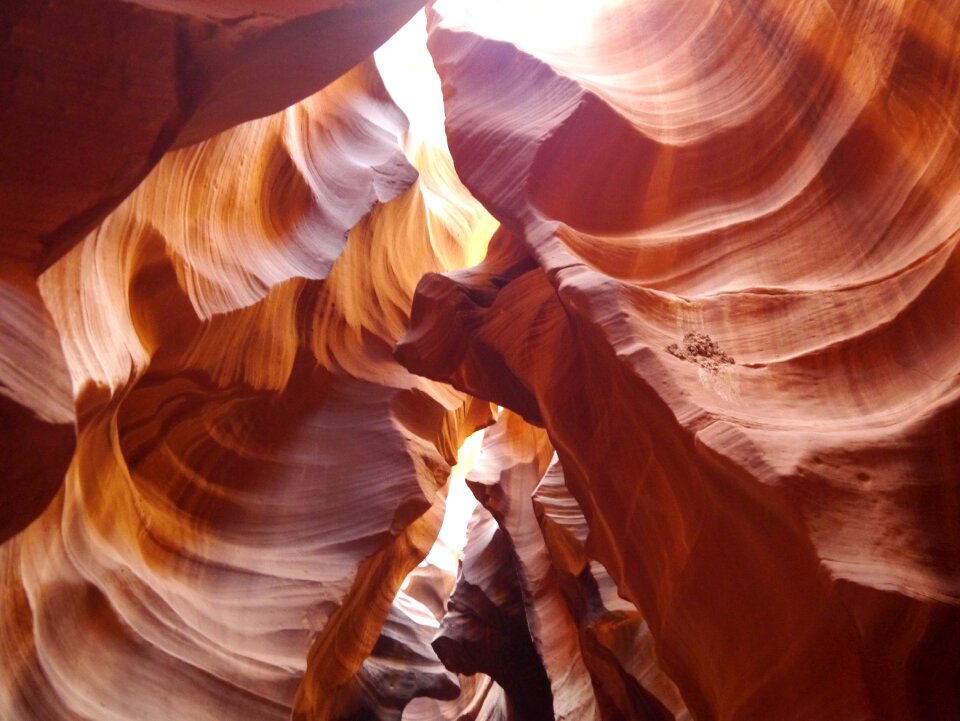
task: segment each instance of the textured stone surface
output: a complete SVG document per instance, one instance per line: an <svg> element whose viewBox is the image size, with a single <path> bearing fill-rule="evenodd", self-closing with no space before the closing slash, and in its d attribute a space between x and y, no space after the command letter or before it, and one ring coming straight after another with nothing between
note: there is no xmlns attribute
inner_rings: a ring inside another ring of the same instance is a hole
<svg viewBox="0 0 960 721"><path fill-rule="evenodd" d="M0 94L4 99L0 152L5 160L0 175L0 226L4 233L4 255L31 261L44 269L91 229L135 187L168 149L198 142L244 121L275 113L326 85L363 59L399 28L422 4L416 0L255 2L230 3L148 0L139 2L79 0L66 2L11 0L0 11L0 26L3 30Z"/></svg>
<svg viewBox="0 0 960 721"><path fill-rule="evenodd" d="M27 529L0 547L4 581L0 643L8 660L0 701L2 718L248 719L332 717L327 701L347 693L345 686L384 672L365 663L390 612L403 577L428 553L441 523L443 486L463 439L490 419L490 405L410 374L391 359L390 350L405 329L414 285L425 270L458 267L473 253L467 219L484 213L466 194L426 207L424 187L438 183L432 150L405 156L407 120L386 92L370 59L320 92L275 115L243 124L199 144L167 154L145 181L97 228L26 288L17 304L4 304L22 335L38 342L15 360L32 362L48 379L10 362L10 397L35 408L42 430L20 423L3 428L9 480L51 481L43 490L55 499ZM415 691L449 698L456 690L455 677L440 669L437 684L414 678ZM11 532L25 525L44 504L14 497ZM43 356L45 340L62 348L59 365ZM62 466L45 450L44 442L67 459Z"/></svg>
<svg viewBox="0 0 960 721"><path fill-rule="evenodd" d="M33 519L56 492L73 450L71 395L63 375L65 361L47 312L37 300L36 278L92 231L136 188L169 149L194 144L242 122L277 112L323 87L361 61L396 30L423 4L414 0L383 0L348 3L311 0L271 3L164 2L11 0L0 7L0 328L0 410L6 426L21 429L3 443L23 444L36 427L37 449L48 461L45 468L26 458L12 463L11 481L18 489L0 513L0 541ZM275 204L274 217L296 218L310 190L294 182L291 163L281 154L272 157L276 180L287 185L292 197ZM161 212L169 220L189 229L202 205L196 195L217 195L219 189L197 183L192 191L177 189L193 203ZM251 173L223 144L206 149L209 162L232 162L235 173ZM144 228L125 228L130 213L118 212L107 222L117 234L144 234ZM143 192L156 207L165 201L155 193L173 185L169 179ZM206 233L180 232L195 249L211 240ZM24 388L23 368L35 369L31 388ZM270 163L270 158L246 158L247 164ZM249 197L248 215L262 212ZM348 228L354 220L347 209L344 219ZM101 300L109 314L115 301ZM234 153L246 146L233 142ZM300 256L317 252L300 248Z"/></svg>
<svg viewBox="0 0 960 721"><path fill-rule="evenodd" d="M211 0L8 2L0 11L0 457L6 474L0 504L0 718L50 721L188 719L567 721L947 721L960 720L960 168L960 7L937 0L550 3L435 1L373 58L369 54L417 9L417 1ZM445 534L453 517L471 518L464 547ZM456 510L463 477L480 505Z"/></svg>
<svg viewBox="0 0 960 721"><path fill-rule="evenodd" d="M434 16L431 46L444 85L450 146L462 180L505 226L485 264L469 273L423 279L414 307L414 326L398 355L409 367L516 410L546 427L592 532L587 546L648 622L662 660L695 718L901 719L956 718L960 711L956 656L945 648L957 640L960 567L956 480L958 467L957 242L960 223L956 154L957 69L956 8L947 3L769 4L645 4L598 21L608 34L579 53L545 41L517 47L468 32L469 18ZM689 332L705 333L736 361L708 371L665 351Z"/></svg>

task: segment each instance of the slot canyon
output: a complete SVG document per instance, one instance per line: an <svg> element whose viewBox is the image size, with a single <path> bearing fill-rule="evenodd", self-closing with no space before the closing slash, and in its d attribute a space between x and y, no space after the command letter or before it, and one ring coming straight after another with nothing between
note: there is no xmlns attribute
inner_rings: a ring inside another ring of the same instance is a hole
<svg viewBox="0 0 960 721"><path fill-rule="evenodd" d="M0 721L960 721L960 3L955 0L353 0L3 0L0 6L0 437Z"/></svg>

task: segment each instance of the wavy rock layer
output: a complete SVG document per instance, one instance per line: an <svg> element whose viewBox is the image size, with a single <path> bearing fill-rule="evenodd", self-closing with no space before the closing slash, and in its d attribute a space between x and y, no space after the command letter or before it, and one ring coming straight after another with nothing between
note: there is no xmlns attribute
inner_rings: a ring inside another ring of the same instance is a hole
<svg viewBox="0 0 960 721"><path fill-rule="evenodd" d="M463 674L471 675L481 673L488 675L502 687L507 698L510 716L533 719L552 718L553 702L549 681L528 629L523 600L517 580L515 562L511 554L509 541L488 512L479 506L471 517L464 559L454 591L448 602L446 612L433 642L433 648L446 667Z"/></svg>
<svg viewBox="0 0 960 721"><path fill-rule="evenodd" d="M326 85L366 57L404 23L423 3L399 0L332 2L328 0L258 1L224 4L205 0L144 0L137 2L76 0L66 3L12 0L0 10L3 34L0 92L5 99L0 151L5 159L0 177L0 225L5 233L5 256L27 260L44 269L104 218L144 177L170 147L182 147L210 137L244 121L277 112Z"/></svg>
<svg viewBox="0 0 960 721"><path fill-rule="evenodd" d="M368 55L416 11L417 1L182 0L10 2L0 9L0 450L6 474L0 507L0 718L59 721L185 719L686 721L960 721L960 199L960 7L935 0L551 3L437 2L372 58ZM463 550L444 536L463 474L476 498ZM478 461L467 474L468 437L486 427Z"/></svg>
<svg viewBox="0 0 960 721"><path fill-rule="evenodd" d="M517 46L470 32L471 18L445 6L432 20L430 44L444 87L450 148L463 182L505 224L483 266L463 274L426 277L418 290L411 331L397 353L407 367L518 411L546 428L591 530L587 548L646 618L662 662L695 718L920 719L960 717L957 641L960 633L960 535L957 531L960 395L956 303L960 225L957 116L960 61L957 8L947 3L653 4L610 10L596 21L599 32L572 48L542 39ZM692 333L706 335L681 357L666 351Z"/></svg>
<svg viewBox="0 0 960 721"><path fill-rule="evenodd" d="M47 429L43 441L72 448L76 408L76 446L63 487L39 518L0 548L4 582L0 640L9 669L0 696L0 716L13 719L332 718L355 686L377 687L406 656L434 664L414 679L410 695L457 696L457 681L433 656L411 601L399 616L390 607L405 576L428 553L440 527L446 480L464 438L490 421L490 406L436 383L409 375L388 353L406 327L414 285L424 271L455 268L476 252L464 227L483 212L465 193L427 207L417 172L403 153L408 121L389 98L369 60L319 93L284 111L166 156L148 178L106 221L45 273L20 314L36 308L37 326L63 348L66 364L44 364L59 375L40 392L30 392L28 376L11 390L45 411L44 423L67 425L66 439ZM374 641L382 633L401 640L416 630L405 651ZM426 150L419 154L425 184L437 174ZM401 714L402 689L380 699ZM43 466L57 491L57 466L49 460Z"/></svg>
<svg viewBox="0 0 960 721"><path fill-rule="evenodd" d="M600 564L589 564L582 550L587 526L579 509L567 492L563 475L545 431L523 421L519 416L508 411L485 433L483 453L466 480L480 501L496 519L509 542L531 636L550 682L555 718L632 719L642 721L675 719L674 710L683 718L686 711L671 683L664 677L649 647L650 641L641 617L633 606L617 598L611 579ZM649 682L673 704L670 710L639 681L639 669L643 666ZM610 616L605 605L620 612ZM620 656L613 650L619 645Z"/></svg>
<svg viewBox="0 0 960 721"><path fill-rule="evenodd" d="M362 0L352 3L316 1L228 3L149 0L144 2L73 0L61 3L12 0L0 7L0 159L0 327L5 341L0 349L0 410L8 426L22 430L10 442L21 446L33 435L46 439L36 444L49 463L43 468L27 458L8 463L19 491L0 510L0 541L34 519L56 491L73 448L69 427L75 420L63 374L64 352L37 297L36 278L91 231L135 189L169 149L194 144L242 122L276 112L327 85L363 59L394 32L423 4L414 0ZM181 208L181 223L193 222L196 205ZM208 149L229 162L229 149ZM291 175L279 157L275 173ZM23 368L35 369L25 389ZM189 242L202 244L208 239L201 233ZM288 199L294 206L309 191Z"/></svg>
<svg viewBox="0 0 960 721"><path fill-rule="evenodd" d="M553 567L554 583L559 587L572 619L576 622L583 661L592 677L598 699L605 702L604 708L611 717L650 719L674 718L683 721L691 718L674 684L661 668L654 649L654 641L642 616L634 605L620 597L610 575L600 563L591 560L584 551L589 530L580 508L566 487L561 465L555 458L532 494L533 505Z"/></svg>
<svg viewBox="0 0 960 721"><path fill-rule="evenodd" d="M69 375L53 320L30 274L6 269L0 273L0 337L3 341L0 353L0 455L4 462L6 481L0 488L0 543L24 528L41 513L60 488L75 447L75 413Z"/></svg>

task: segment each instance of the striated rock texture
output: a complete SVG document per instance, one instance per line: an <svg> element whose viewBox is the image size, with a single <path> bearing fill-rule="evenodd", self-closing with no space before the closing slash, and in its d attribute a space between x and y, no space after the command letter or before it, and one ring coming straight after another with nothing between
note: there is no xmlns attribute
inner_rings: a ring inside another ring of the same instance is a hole
<svg viewBox="0 0 960 721"><path fill-rule="evenodd" d="M406 574L428 553L440 527L446 480L464 438L491 420L491 407L443 385L412 376L392 359L389 351L404 331L415 283L425 271L458 267L479 251L470 247L473 221L484 214L474 200L450 185L447 202L424 200L445 171L426 150L416 155L420 176L405 154L407 119L387 95L373 61L368 59L318 93L275 115L238 126L209 140L166 155L145 181L104 222L42 274L23 308L4 305L37 341L55 342L64 361L38 364L56 383L12 363L13 392L43 411L44 433L24 423L5 428L4 451L14 462L11 511L20 527L42 515L0 547L3 582L0 642L6 660L0 702L3 719L241 719L330 718L359 682L377 685L398 657L376 641L382 627L402 639L407 616L392 615L391 604ZM450 699L459 687L429 652L430 634L411 644L413 657L434 664L433 677L414 678L410 692ZM48 507L26 496L29 484L47 480ZM400 691L381 699L401 712ZM44 455L47 446L67 456L68 464Z"/></svg>
<svg viewBox="0 0 960 721"><path fill-rule="evenodd" d="M625 652L622 662L597 639L598 616L605 612L598 581L607 581L607 595L617 596L601 566L574 569L569 555L582 548L583 518L574 502L566 494L562 471L551 460L554 454L546 433L508 411L485 434L484 451L467 480L480 502L492 514L509 541L530 634L550 681L554 715L559 718L659 720L674 719L674 715L627 670L642 659L643 638L623 634ZM658 684L679 710L684 708L668 682ZM634 621L642 622L634 608L626 604ZM657 661L650 659L652 675L658 676Z"/></svg>
<svg viewBox="0 0 960 721"><path fill-rule="evenodd" d="M433 649L447 667L460 673L471 675L481 672L489 676L504 689L511 714L524 719L552 719L553 704L550 686L541 658L532 640L525 617L524 602L519 588L515 561L511 554L509 540L488 512L478 506L471 518L463 563L439 629L433 641Z"/></svg>
<svg viewBox="0 0 960 721"><path fill-rule="evenodd" d="M203 140L244 121L277 112L326 85L366 57L423 5L415 0L298 0L222 2L211 0L70 0L66 2L9 0L0 11L3 44L0 48L0 97L4 98L0 137L0 226L4 233L4 256L46 267L109 213L145 176L167 150Z"/></svg>
<svg viewBox="0 0 960 721"><path fill-rule="evenodd" d="M571 721L960 721L960 138L960 5L943 0L550 3L436 0L404 27L423 2L400 0L136 0L7 1L0 10L0 451L6 477L0 493L0 719L22 720ZM464 541L449 527L469 517Z"/></svg>
<svg viewBox="0 0 960 721"><path fill-rule="evenodd" d="M508 407L546 428L591 531L586 551L605 565L620 591L642 611L664 667L696 719L950 719L960 717L960 505L960 362L956 295L960 287L960 178L954 158L958 149L958 9L954 3L652 3L611 9L597 20L598 34L574 48L544 37L524 43L504 27L502 42L470 31L471 17L446 3L432 15L430 43L444 87L450 147L461 179L505 226L476 270L423 279L414 304L412 329L397 355L411 369ZM692 363L667 351L690 333L701 333L734 362Z"/></svg>
<svg viewBox="0 0 960 721"><path fill-rule="evenodd" d="M576 621L583 660L590 672L599 699L606 702L607 713L616 719L618 712L627 718L673 718L682 721L691 718L674 684L661 668L655 653L649 628L635 606L618 596L616 587L605 568L587 556L584 548L589 530L580 508L567 489L560 463L555 459L533 492L533 504L554 569L554 577L572 617Z"/></svg>
<svg viewBox="0 0 960 721"><path fill-rule="evenodd" d="M141 182L166 151L203 140L244 121L277 112L326 85L358 63L395 31L423 4L414 0L361 0L349 3L314 0L227 3L181 0L70 0L66 2L11 0L0 7L0 295L0 328L4 342L0 350L0 414L6 427L18 429L3 439L14 447L31 444L32 436L46 463L20 458L10 465L16 492L4 489L0 514L0 539L4 539L33 519L57 490L73 449L71 395L64 373L65 361L48 313L37 297L36 278L104 219ZM199 205L182 207L180 222L189 226ZM208 240L202 234L189 242L202 245ZM164 199L150 196L155 205Z"/></svg>

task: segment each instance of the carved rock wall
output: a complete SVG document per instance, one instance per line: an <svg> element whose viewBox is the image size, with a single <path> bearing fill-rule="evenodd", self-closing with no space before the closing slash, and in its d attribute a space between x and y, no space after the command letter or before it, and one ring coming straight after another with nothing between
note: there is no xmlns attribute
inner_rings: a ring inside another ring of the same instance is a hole
<svg viewBox="0 0 960 721"><path fill-rule="evenodd" d="M373 58L371 54L420 7L416 1L217 3L204 0L10 2L0 9L0 453L8 477L0 490L0 719L207 719L729 721L949 721L960 717L960 250L960 10L949 2L596 2L554 6L435 1ZM462 474L476 499L462 550L437 539ZM457 466L465 439L485 428L473 469Z"/></svg>
<svg viewBox="0 0 960 721"><path fill-rule="evenodd" d="M467 17L432 15L431 45L444 86L450 147L462 179L504 225L483 265L467 273L423 279L414 304L414 326L397 355L408 367L518 411L546 428L591 530L587 548L648 621L660 658L695 718L957 718L957 657L943 644L958 632L958 364L954 294L957 290L958 178L955 168L957 91L956 9L947 5L863 3L841 7L770 2L696 7L655 3L611 14L599 22L612 35L566 56L534 44L520 47L469 32ZM693 332L708 335L685 360L666 350ZM487 82L494 68L511 68L509 93Z"/></svg>

